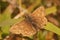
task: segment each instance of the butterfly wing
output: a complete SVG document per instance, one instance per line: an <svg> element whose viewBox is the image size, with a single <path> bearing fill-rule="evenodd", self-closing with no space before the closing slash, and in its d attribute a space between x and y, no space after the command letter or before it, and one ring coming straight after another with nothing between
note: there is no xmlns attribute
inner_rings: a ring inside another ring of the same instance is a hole
<svg viewBox="0 0 60 40"><path fill-rule="evenodd" d="M24 36L28 36L28 37L33 35L37 32L36 31L33 26L33 25L28 22L29 21L24 20L24 21L18 23L14 25L10 28L10 32L14 34L22 34Z"/></svg>
<svg viewBox="0 0 60 40"><path fill-rule="evenodd" d="M45 10L43 6L41 6L35 10L30 16L34 22L37 26L37 27L42 28L43 28L43 26L47 23L47 19L45 17Z"/></svg>

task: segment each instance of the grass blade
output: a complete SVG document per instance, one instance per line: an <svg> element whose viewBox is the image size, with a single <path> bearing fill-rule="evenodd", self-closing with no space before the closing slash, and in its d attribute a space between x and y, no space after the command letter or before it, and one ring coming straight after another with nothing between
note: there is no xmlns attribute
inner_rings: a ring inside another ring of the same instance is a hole
<svg viewBox="0 0 60 40"><path fill-rule="evenodd" d="M56 34L60 35L60 28L59 28L51 23L49 22L48 22L44 29L45 29L52 32L56 33Z"/></svg>

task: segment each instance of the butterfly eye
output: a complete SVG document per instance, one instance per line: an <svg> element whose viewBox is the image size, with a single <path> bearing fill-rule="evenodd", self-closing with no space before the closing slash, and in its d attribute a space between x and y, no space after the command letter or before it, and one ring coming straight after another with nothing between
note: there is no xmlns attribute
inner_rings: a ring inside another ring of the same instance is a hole
<svg viewBox="0 0 60 40"><path fill-rule="evenodd" d="M37 32L36 31L32 24L31 25L28 21L24 20L24 21L18 23L14 25L10 28L10 32L14 34L22 34L24 36L28 36L28 37L33 35Z"/></svg>

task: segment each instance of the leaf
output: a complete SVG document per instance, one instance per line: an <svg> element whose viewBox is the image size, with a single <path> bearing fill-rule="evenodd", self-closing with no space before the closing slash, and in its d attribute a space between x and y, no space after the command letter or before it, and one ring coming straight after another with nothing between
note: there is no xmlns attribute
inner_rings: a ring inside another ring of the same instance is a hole
<svg viewBox="0 0 60 40"><path fill-rule="evenodd" d="M56 34L60 35L60 28L59 28L51 23L49 22L48 22L44 29L45 29L52 32L56 33Z"/></svg>
<svg viewBox="0 0 60 40"><path fill-rule="evenodd" d="M9 30L10 26L9 25L5 25L7 26L1 27L2 32L8 34L9 34Z"/></svg>
<svg viewBox="0 0 60 40"><path fill-rule="evenodd" d="M39 31L37 35L38 40L41 40L42 36L41 38L42 35L42 32Z"/></svg>
<svg viewBox="0 0 60 40"><path fill-rule="evenodd" d="M26 18L22 17L18 19L9 19L4 21L0 23L0 26L11 25L16 23L25 19Z"/></svg>
<svg viewBox="0 0 60 40"><path fill-rule="evenodd" d="M10 6L8 6L2 14L1 17L0 22L4 21L11 18L11 13Z"/></svg>
<svg viewBox="0 0 60 40"><path fill-rule="evenodd" d="M38 30L37 36L38 40L45 40L45 34L40 30L39 32Z"/></svg>
<svg viewBox="0 0 60 40"><path fill-rule="evenodd" d="M48 15L52 13L54 13L54 15L57 10L56 6L53 6L49 8L46 8L46 15Z"/></svg>

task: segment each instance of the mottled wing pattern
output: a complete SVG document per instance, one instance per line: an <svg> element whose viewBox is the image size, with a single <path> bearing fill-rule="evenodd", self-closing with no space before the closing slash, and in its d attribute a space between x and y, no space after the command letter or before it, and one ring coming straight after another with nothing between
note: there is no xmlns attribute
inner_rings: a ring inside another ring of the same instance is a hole
<svg viewBox="0 0 60 40"><path fill-rule="evenodd" d="M10 32L14 34L22 34L24 36L31 36L35 34L36 32L36 31L33 26L33 25L28 22L28 21L25 20L23 21L13 25L10 29Z"/></svg>
<svg viewBox="0 0 60 40"><path fill-rule="evenodd" d="M37 26L37 27L42 28L43 28L43 26L47 23L47 19L45 17L45 10L43 6L41 6L35 10L30 16L34 22Z"/></svg>

